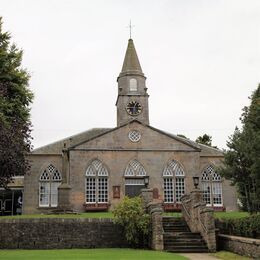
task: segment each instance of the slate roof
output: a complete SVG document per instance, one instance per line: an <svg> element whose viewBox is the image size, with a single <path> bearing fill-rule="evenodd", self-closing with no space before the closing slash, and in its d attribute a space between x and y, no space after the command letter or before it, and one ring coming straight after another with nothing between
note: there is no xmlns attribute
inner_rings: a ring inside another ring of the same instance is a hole
<svg viewBox="0 0 260 260"><path fill-rule="evenodd" d="M136 122L142 125L160 133L176 140L191 147L200 152L200 156L223 156L223 152L221 150L201 144L195 142L187 138L185 138L166 132L148 125L142 123L137 120L133 120L121 126L113 128L94 128L84 132L74 135L53 143L47 145L36 149L32 151L32 154L62 154L62 149L67 148L72 149L86 142L99 137L113 131L123 127L131 123Z"/></svg>
<svg viewBox="0 0 260 260"><path fill-rule="evenodd" d="M113 128L94 128L83 132L63 139L47 145L34 149L31 154L60 154L62 153L62 149L67 148L68 148L82 142L88 141L88 140L107 132L111 130Z"/></svg>

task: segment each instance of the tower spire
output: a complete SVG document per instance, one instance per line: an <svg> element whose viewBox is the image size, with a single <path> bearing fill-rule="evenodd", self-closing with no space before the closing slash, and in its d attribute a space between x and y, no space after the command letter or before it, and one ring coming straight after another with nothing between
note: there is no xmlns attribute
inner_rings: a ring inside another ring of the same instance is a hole
<svg viewBox="0 0 260 260"><path fill-rule="evenodd" d="M139 75L144 76L135 48L133 40L131 38L128 40L128 44L124 60L121 72L119 76L120 77L124 76L128 74L135 74Z"/></svg>
<svg viewBox="0 0 260 260"><path fill-rule="evenodd" d="M122 69L117 79L118 85L118 94L116 103L117 109L117 125L119 126L124 124L134 119L145 124L149 124L149 113L148 100L149 96L147 92L146 82L146 78L143 73L135 48L133 40L129 38L123 64Z"/></svg>

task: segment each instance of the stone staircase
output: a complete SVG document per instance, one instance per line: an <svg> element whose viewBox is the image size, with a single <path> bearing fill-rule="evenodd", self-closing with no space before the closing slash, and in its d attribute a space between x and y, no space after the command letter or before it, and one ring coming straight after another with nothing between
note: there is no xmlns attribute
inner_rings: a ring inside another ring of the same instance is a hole
<svg viewBox="0 0 260 260"><path fill-rule="evenodd" d="M192 233L186 223L184 219L180 218L172 217L163 217L163 225L164 233L163 237L164 241L164 250L171 252L208 252L208 250L207 246L200 233Z"/></svg>

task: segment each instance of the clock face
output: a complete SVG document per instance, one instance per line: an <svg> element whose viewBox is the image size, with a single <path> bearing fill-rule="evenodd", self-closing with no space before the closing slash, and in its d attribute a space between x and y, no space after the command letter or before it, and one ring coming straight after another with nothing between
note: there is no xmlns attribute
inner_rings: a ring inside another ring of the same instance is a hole
<svg viewBox="0 0 260 260"><path fill-rule="evenodd" d="M137 102L136 101L132 101L130 102L129 102L126 108L127 112L131 115L136 115L140 114L142 110L142 106Z"/></svg>

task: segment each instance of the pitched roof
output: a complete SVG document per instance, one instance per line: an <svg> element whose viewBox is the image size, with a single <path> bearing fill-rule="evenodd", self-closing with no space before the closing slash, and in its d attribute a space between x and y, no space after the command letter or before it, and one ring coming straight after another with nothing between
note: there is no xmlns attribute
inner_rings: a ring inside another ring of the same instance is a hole
<svg viewBox="0 0 260 260"><path fill-rule="evenodd" d="M205 145L197 143L189 139L178 136L161 130L145 124L135 119L134 119L121 126L113 128L94 128L78 134L68 137L58 141L36 149L32 151L31 155L32 154L38 155L39 154L61 154L63 149L66 148L73 149L77 146L106 134L123 127L131 123L136 122L142 125L160 133L165 135L178 141L191 147L200 152L200 156L223 156L223 152L221 150Z"/></svg>
<svg viewBox="0 0 260 260"><path fill-rule="evenodd" d="M105 132L98 135L92 137L87 140L80 142L70 146L69 149L73 149L82 144L93 139L101 137L101 136L114 131L121 128L125 127L125 126L134 122L138 123L155 131L162 134L174 139L195 149L195 150L199 151L201 150L199 145L195 142L192 141L188 139L182 138L176 135L170 134L159 129L153 127L149 125L143 123L135 119L134 119L120 126L113 128L112 128Z"/></svg>
<svg viewBox="0 0 260 260"><path fill-rule="evenodd" d="M119 77L124 76L128 74L138 74L143 76L145 74L143 74L141 66L135 49L134 43L132 39L128 39L128 44L126 52L122 69L120 74Z"/></svg>
<svg viewBox="0 0 260 260"><path fill-rule="evenodd" d="M84 141L84 142L87 141L92 138L108 131L112 129L110 128L93 128L75 135L68 137L50 144L37 148L31 152L33 153L31 154L60 154L62 153L62 149L67 148L68 148Z"/></svg>

